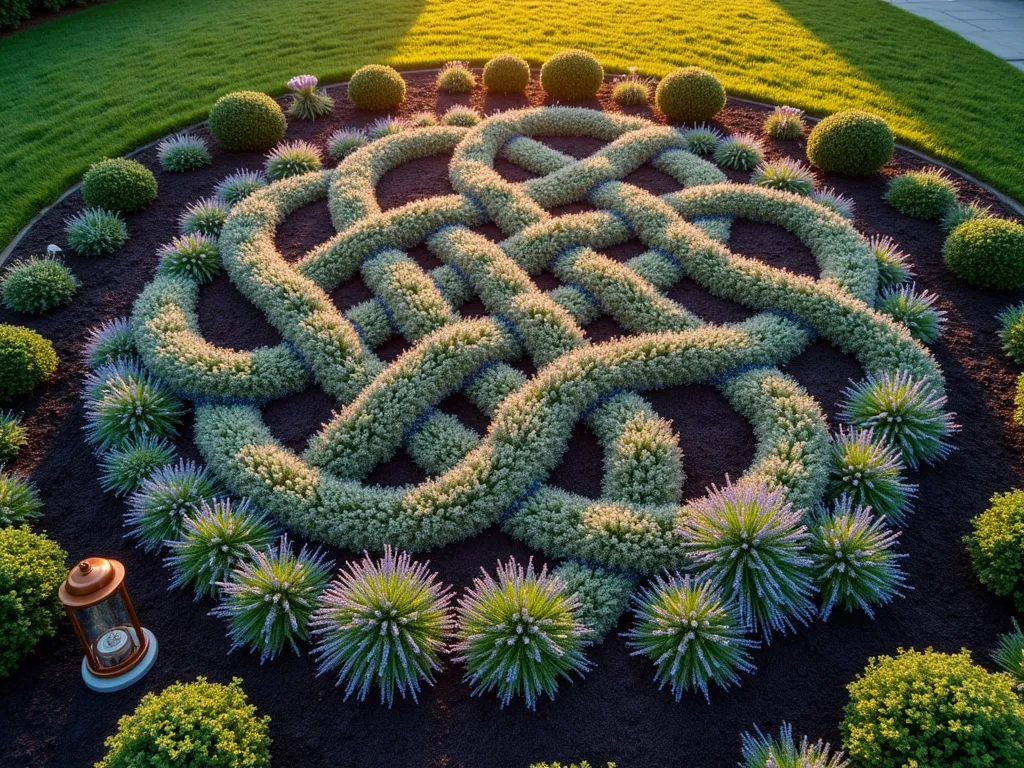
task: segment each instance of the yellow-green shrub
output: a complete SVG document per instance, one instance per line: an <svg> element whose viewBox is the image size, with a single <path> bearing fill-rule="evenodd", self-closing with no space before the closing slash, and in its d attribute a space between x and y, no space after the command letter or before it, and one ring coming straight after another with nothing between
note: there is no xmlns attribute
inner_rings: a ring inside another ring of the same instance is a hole
<svg viewBox="0 0 1024 768"><path fill-rule="evenodd" d="M594 98L604 81L604 70L598 60L591 54L585 51L573 49L555 54L541 68L541 84L545 92L556 99L573 101Z"/></svg>
<svg viewBox="0 0 1024 768"><path fill-rule="evenodd" d="M724 89L716 78L708 72L698 67L687 67L672 71L659 82L655 94L655 102L658 109L672 122L692 122L710 120L726 105L726 95Z"/></svg>
<svg viewBox="0 0 1024 768"><path fill-rule="evenodd" d="M348 90L349 99L357 108L373 111L385 111L398 106L406 99L406 85L404 79L394 68L382 65L368 65L357 70L349 81Z"/></svg>

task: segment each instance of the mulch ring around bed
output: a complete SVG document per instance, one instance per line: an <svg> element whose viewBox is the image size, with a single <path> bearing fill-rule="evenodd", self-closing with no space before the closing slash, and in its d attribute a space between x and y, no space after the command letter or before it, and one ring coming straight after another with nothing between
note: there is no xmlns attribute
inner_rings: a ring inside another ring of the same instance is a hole
<svg viewBox="0 0 1024 768"><path fill-rule="evenodd" d="M919 288L935 292L946 315L945 333L933 349L947 379L949 406L964 429L953 438L958 450L935 468L911 474L922 490L901 541L911 592L870 618L840 612L754 653L758 670L737 689L712 691L710 705L697 693L678 702L655 685L649 661L631 657L617 632L587 654L597 667L580 683L562 685L555 701L541 700L534 714L517 701L502 710L493 696L472 697L458 666L449 666L418 704L399 700L390 711L375 701L345 703L332 675L316 677L312 659L287 655L264 666L242 650L229 656L224 623L207 615L213 603L193 601L191 593L166 591L169 578L159 556L143 553L123 538L124 502L100 492L95 458L83 441L81 349L89 327L127 313L157 264L156 249L177 234L177 215L191 201L210 195L216 182L237 168L262 169L263 154L225 152L212 142L214 163L194 173L170 174L159 171L155 147L136 156L157 175L160 193L152 208L126 217L132 240L116 254L90 260L66 251L66 261L84 284L73 303L36 318L0 311L0 322L28 325L54 341L62 364L54 380L11 405L25 416L31 446L7 469L32 474L47 507L39 525L76 559L97 554L122 560L140 618L160 639L160 659L141 685L105 697L88 692L80 679L78 642L67 624L0 686L0 754L18 766L86 766L103 756L103 740L145 692L204 675L217 682L238 676L258 710L271 716L274 764L279 768L418 766L520 768L539 760L612 760L625 768L672 765L726 768L739 758L739 733L757 723L767 730L789 720L797 732L837 742L846 685L873 656L909 646L952 652L966 646L984 664L998 634L1009 629L1010 604L987 593L971 572L961 539L992 494L1021 484L1024 431L1010 424L1016 370L1000 351L995 315L1022 295L979 291L955 280L942 264L939 224L909 219L881 200L888 177L929 164L901 150L879 175L861 180L818 175L821 181L857 202L856 227L866 235L890 234L912 258ZM750 426L713 387L686 387L650 393L649 400L680 434L688 496L742 473L752 460L755 441ZM280 336L222 275L201 289L201 332L213 343L247 349L280 342ZM443 580L460 589L497 560L532 555L523 544L495 529L428 555ZM819 341L785 367L819 401L831 423L847 381L863 375L857 362ZM818 274L809 250L782 228L738 220L728 246L734 251L798 273ZM428 72L407 75L409 94L400 116L466 103L486 113L547 103L535 80L525 96L439 95ZM265 408L264 417L276 437L298 449L335 407L331 399L313 387ZM450 192L445 156L413 161L385 175L377 189L382 208ZM587 495L599 495L602 454L596 439L580 425L550 483ZM294 213L278 231L278 247L294 257L333 234L325 202ZM343 86L330 90L338 104L327 118L290 124L286 139L308 139L324 149L328 135L341 126L364 126L381 116L352 109ZM84 206L77 191L48 212L18 244L13 259L45 252L48 243L64 246L64 220ZM752 314L685 279L668 294L707 320L730 323ZM767 109L732 100L716 122L722 130L759 132ZM403 452L367 479L387 486L422 481L423 472ZM679 188L670 178L646 166L626 179L659 194ZM482 431L488 423L463 397L452 397L441 406ZM557 138L547 143L582 158L602 146L589 138ZM371 294L355 279L332 295L343 311ZM988 192L960 179L959 195L1011 216ZM770 157L804 158L804 141L766 141ZM605 317L586 329L597 342L623 332ZM199 459L187 421L177 442L181 457ZM581 106L617 111L607 83L598 98ZM637 243L625 243L608 254L622 260L640 252ZM438 264L422 247L410 254L428 268ZM339 550L330 553L340 564L356 556ZM661 117L644 108L630 111L658 121ZM403 349L378 350L388 360ZM728 173L737 182L750 174Z"/></svg>

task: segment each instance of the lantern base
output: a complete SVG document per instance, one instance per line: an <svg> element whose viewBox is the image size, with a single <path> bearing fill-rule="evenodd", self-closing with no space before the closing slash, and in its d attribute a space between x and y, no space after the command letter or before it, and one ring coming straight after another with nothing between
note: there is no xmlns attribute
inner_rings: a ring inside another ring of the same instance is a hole
<svg viewBox="0 0 1024 768"><path fill-rule="evenodd" d="M87 660L83 657L81 669L83 680L89 689L96 692L105 693L122 690L134 684L147 674L155 662L158 654L158 645L156 637L150 630L143 628L144 633L148 641L148 648L142 659L134 666L122 674L111 677L100 677L95 675L89 670Z"/></svg>

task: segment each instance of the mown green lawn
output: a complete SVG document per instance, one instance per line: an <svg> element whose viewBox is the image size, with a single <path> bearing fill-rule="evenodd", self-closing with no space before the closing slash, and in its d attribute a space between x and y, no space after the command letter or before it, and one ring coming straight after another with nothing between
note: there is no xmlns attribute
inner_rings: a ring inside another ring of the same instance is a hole
<svg viewBox="0 0 1024 768"><path fill-rule="evenodd" d="M288 76L310 71L325 80L341 80L364 63L378 61L406 68L430 66L455 58L482 62L495 53L511 50L538 64L558 49L581 46L595 53L610 70L636 66L645 74L660 75L678 65L699 64L718 74L731 94L798 106L818 115L847 107L860 107L885 115L902 140L964 168L1019 199L1024 199L1024 73L930 22L878 0L508 0L118 0L0 39L0 244L6 243L37 209L51 201L99 157L119 154L173 129L202 118L217 96L242 87L280 93Z"/></svg>

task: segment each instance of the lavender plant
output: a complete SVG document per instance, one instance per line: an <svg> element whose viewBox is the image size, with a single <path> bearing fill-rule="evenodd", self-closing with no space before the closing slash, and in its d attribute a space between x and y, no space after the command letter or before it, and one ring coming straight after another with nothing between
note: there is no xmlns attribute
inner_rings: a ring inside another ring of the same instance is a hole
<svg viewBox="0 0 1024 768"><path fill-rule="evenodd" d="M0 411L0 469L8 461L14 458L27 441L25 430L21 422L21 418L12 411Z"/></svg>
<svg viewBox="0 0 1024 768"><path fill-rule="evenodd" d="M216 198L204 198L189 204L179 217L179 231L180 235L201 234L213 237L218 236L225 222L230 211L227 205Z"/></svg>
<svg viewBox="0 0 1024 768"><path fill-rule="evenodd" d="M314 144L301 140L289 142L283 142L269 152L265 162L265 173L267 178L274 181L320 170L322 166L320 151Z"/></svg>
<svg viewBox="0 0 1024 768"><path fill-rule="evenodd" d="M103 452L100 458L100 483L103 490L116 496L125 496L137 490L143 481L158 469L172 463L175 457L175 447L166 440L152 435L147 435L126 440Z"/></svg>
<svg viewBox="0 0 1024 768"><path fill-rule="evenodd" d="M136 350L129 320L125 316L105 321L89 330L84 349L83 357L88 368L95 369L123 358L127 360L135 355Z"/></svg>
<svg viewBox="0 0 1024 768"><path fill-rule="evenodd" d="M317 643L313 653L318 657L318 674L338 669L338 686L344 684L346 701L354 692L358 700L365 700L372 686L379 687L381 703L392 706L396 689L403 699L408 693L415 702L422 682L433 685L434 673L441 669L441 658L454 627L451 611L451 590L438 582L436 574L429 571L427 563L414 563L408 553L399 553L386 546L383 557L376 562L367 553L362 560L349 563L320 597L319 605L309 624Z"/></svg>
<svg viewBox="0 0 1024 768"><path fill-rule="evenodd" d="M262 172L244 169L240 169L220 180L214 187L214 195L216 199L229 209L245 198L267 185L266 177Z"/></svg>
<svg viewBox="0 0 1024 768"><path fill-rule="evenodd" d="M0 529L21 525L39 517L43 509L43 504L34 485L28 480L15 475L0 472Z"/></svg>
<svg viewBox="0 0 1024 768"><path fill-rule="evenodd" d="M831 745L820 740L811 744L807 736L803 736L799 742L794 738L791 725L783 722L778 738L765 735L755 724L753 733L745 731L741 736L742 761L741 768L849 768L850 764L841 751L832 752Z"/></svg>
<svg viewBox="0 0 1024 768"><path fill-rule="evenodd" d="M764 187L793 193L808 196L814 192L815 184L815 177L809 168L800 162L787 157L772 161L765 161L758 165L751 177L751 183Z"/></svg>
<svg viewBox="0 0 1024 768"><path fill-rule="evenodd" d="M407 130L408 126L406 122L397 118L382 117L375 120L366 127L366 134L370 140L377 140L400 133Z"/></svg>
<svg viewBox="0 0 1024 768"><path fill-rule="evenodd" d="M764 160L764 148L759 139L751 134L742 133L726 137L718 143L714 151L714 161L724 167L739 171L751 171Z"/></svg>
<svg viewBox="0 0 1024 768"><path fill-rule="evenodd" d="M158 158L161 169L168 172L184 172L196 170L210 164L212 160L206 141L200 137L193 134L178 134L160 142L157 147Z"/></svg>
<svg viewBox="0 0 1024 768"><path fill-rule="evenodd" d="M476 78L468 62L456 61L450 61L443 65L436 78L436 86L438 90L451 93L467 93L473 90L476 84Z"/></svg>
<svg viewBox="0 0 1024 768"><path fill-rule="evenodd" d="M724 488L713 487L707 496L694 502L679 531L698 579L710 579L727 600L736 602L739 617L744 627L761 632L769 644L773 630L783 632L794 628L793 620L806 624L816 613L809 597L813 591L809 568L811 562L805 552L809 539L807 529L801 523L801 513L785 502L781 488L769 490L764 483L735 485L729 482Z"/></svg>
<svg viewBox="0 0 1024 768"><path fill-rule="evenodd" d="M218 483L206 466L197 466L194 462L181 460L177 464L160 467L145 479L129 499L125 521L129 535L146 551L159 551L167 540L176 540L180 537L185 520L196 515L204 503L210 504L222 493Z"/></svg>
<svg viewBox="0 0 1024 768"><path fill-rule="evenodd" d="M289 116L305 120L315 120L316 117L328 114L333 110L334 100L323 90L317 90L318 80L314 75L307 74L297 76L290 79L287 84L288 88L294 92L288 111Z"/></svg>
<svg viewBox="0 0 1024 768"><path fill-rule="evenodd" d="M86 378L84 392L86 416L85 432L88 442L101 450L115 447L129 440L152 436L162 437L175 435L183 413L181 402L160 383L133 360L121 359L90 373Z"/></svg>
<svg viewBox="0 0 1024 768"><path fill-rule="evenodd" d="M875 439L873 430L845 428L841 425L833 443L827 492L832 501L847 496L854 505L870 507L890 522L902 526L910 509L911 501L917 492L917 486L906 481L900 452L883 440Z"/></svg>
<svg viewBox="0 0 1024 768"><path fill-rule="evenodd" d="M936 307L938 296L926 291L916 291L916 285L907 285L892 286L881 290L877 300L877 310L906 325L912 336L925 344L933 344L941 335L945 312Z"/></svg>
<svg viewBox="0 0 1024 768"><path fill-rule="evenodd" d="M208 235L193 233L174 238L171 242L160 247L157 252L161 259L160 270L164 274L176 277L184 277L200 282L205 282L213 278L220 271L219 251L217 241Z"/></svg>
<svg viewBox="0 0 1024 768"><path fill-rule="evenodd" d="M591 668L583 652L589 641L589 630L578 622L574 613L579 607L577 596L567 594L562 580L548 574L546 567L537 574L531 559L525 569L512 558L506 564L498 563L496 579L483 570L471 589L458 602L457 661L467 666L466 680L472 684L474 695L495 690L503 707L517 696L522 697L529 709L534 710L538 696L544 694L553 699L560 678L570 679L572 673L583 675Z"/></svg>
<svg viewBox="0 0 1024 768"><path fill-rule="evenodd" d="M910 263L909 256L900 250L898 246L891 237L875 235L868 242L870 247L878 263L879 279L879 287L884 288L911 281L914 273Z"/></svg>
<svg viewBox="0 0 1024 768"><path fill-rule="evenodd" d="M332 133L328 139L328 154L334 159L339 161L366 145L368 140L364 130L352 128L343 128Z"/></svg>
<svg viewBox="0 0 1024 768"><path fill-rule="evenodd" d="M87 208L65 220L67 242L73 251L82 256L98 256L118 250L128 241L129 237L126 223L119 213L97 208Z"/></svg>
<svg viewBox="0 0 1024 768"><path fill-rule="evenodd" d="M1012 617L1013 630L1005 634L1001 634L998 638L999 642L996 649L992 654L992 658L999 668L1011 676L1017 684L1017 690L1024 695L1024 635L1016 619Z"/></svg>
<svg viewBox="0 0 1024 768"><path fill-rule="evenodd" d="M777 106L764 122L763 128L766 134L772 138L779 140L795 140L801 138L803 134L803 125L802 121L803 111L789 106Z"/></svg>
<svg viewBox="0 0 1024 768"><path fill-rule="evenodd" d="M823 188L813 192L810 196L812 200L836 213L845 219L850 220L855 218L856 209L855 202L850 198L837 192L834 188Z"/></svg>
<svg viewBox="0 0 1024 768"><path fill-rule="evenodd" d="M692 153L703 156L713 154L723 138L722 133L718 130L706 124L702 124L692 128L682 130L681 132L686 142L687 149Z"/></svg>
<svg viewBox="0 0 1024 768"><path fill-rule="evenodd" d="M747 673L754 670L749 651L757 646L756 642L746 639L742 624L733 607L724 600L710 581L692 582L691 577L676 573L658 577L633 598L634 627L625 635L634 656L644 655L655 664L659 689L668 684L677 702L686 690L700 690L709 701L708 683L712 682L725 689L739 682L738 673Z"/></svg>

